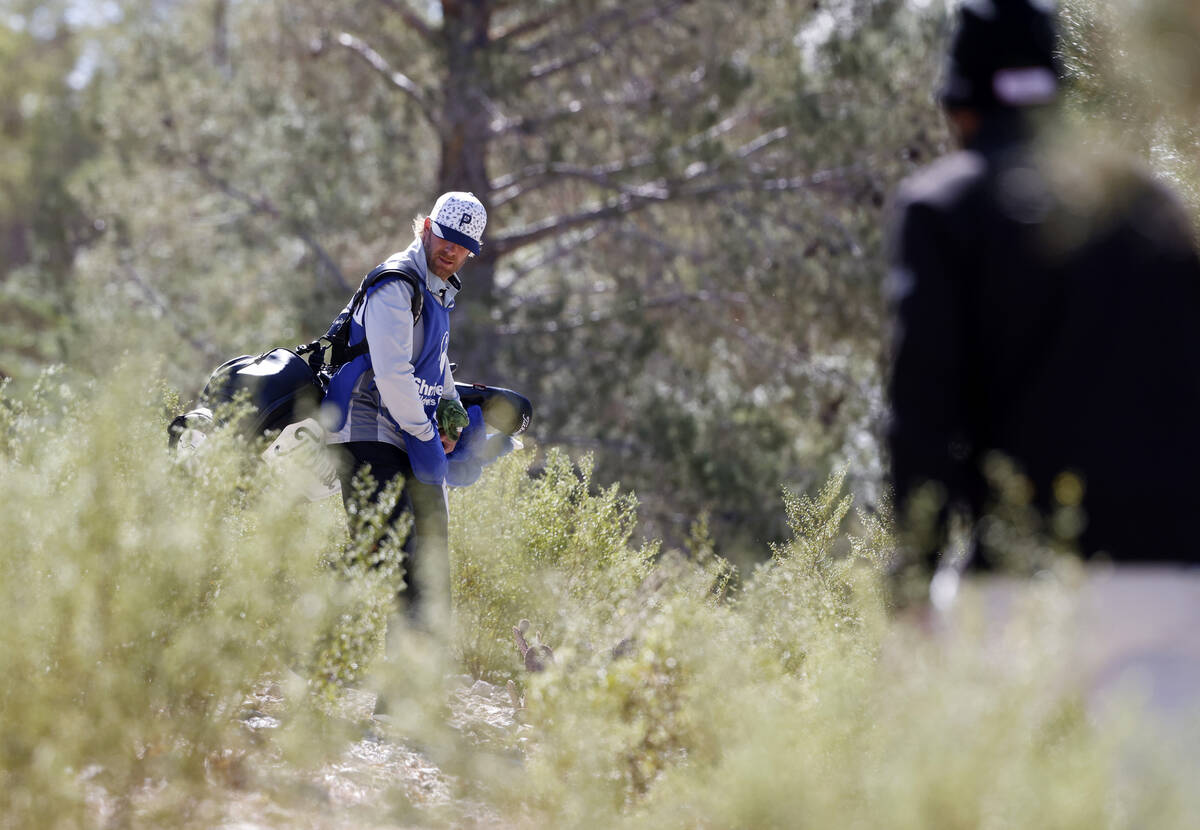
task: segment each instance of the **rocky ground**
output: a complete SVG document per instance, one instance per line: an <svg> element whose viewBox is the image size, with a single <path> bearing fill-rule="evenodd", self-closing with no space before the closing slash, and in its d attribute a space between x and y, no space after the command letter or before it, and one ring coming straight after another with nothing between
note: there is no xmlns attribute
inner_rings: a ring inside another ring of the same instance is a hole
<svg viewBox="0 0 1200 830"><path fill-rule="evenodd" d="M237 795L227 803L219 826L228 830L257 830L277 827L327 829L442 825L492 827L505 824L487 805L462 799L453 776L446 773L427 753L391 733L385 716L371 716L374 699L369 693L349 691L343 702L345 715L364 725L362 737L350 743L339 758L304 774L281 763L274 769L258 769L251 784L239 788L236 780L228 781ZM520 748L530 727L522 722L520 703L513 690L463 676L448 679L448 723L467 740L491 751L500 746L519 749L506 753L519 770ZM267 736L280 725L275 714L283 704L277 686L269 686L258 692L244 719L247 728Z"/></svg>

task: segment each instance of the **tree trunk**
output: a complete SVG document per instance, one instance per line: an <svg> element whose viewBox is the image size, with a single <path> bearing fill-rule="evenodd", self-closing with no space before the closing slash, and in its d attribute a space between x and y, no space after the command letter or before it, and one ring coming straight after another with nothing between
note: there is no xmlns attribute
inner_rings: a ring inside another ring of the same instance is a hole
<svg viewBox="0 0 1200 830"><path fill-rule="evenodd" d="M214 66L224 73L228 78L231 68L229 50L228 18L229 0L215 0L212 13L213 36L212 53Z"/></svg>
<svg viewBox="0 0 1200 830"><path fill-rule="evenodd" d="M445 55L446 76L439 118L440 164L438 174L439 191L460 190L472 192L489 208L490 185L487 166L491 135L489 120L491 89L489 28L495 0L443 0L443 23L440 34ZM456 317L453 352L464 378L495 384L504 382L497 374L497 353L496 322L491 315L496 300L494 279L497 257L488 250L485 232L483 253L470 261L463 271L464 289ZM489 216L489 232L497 229L494 218Z"/></svg>
<svg viewBox="0 0 1200 830"><path fill-rule="evenodd" d="M514 382L513 372L502 371L501 367L507 364L501 352L503 342L498 333L499 323L504 322L492 316L498 304L494 291L495 258L487 255L486 250L484 255L472 260L463 270L461 275L464 286L456 308L453 335L452 357L459 365L456 375L460 380L510 387Z"/></svg>

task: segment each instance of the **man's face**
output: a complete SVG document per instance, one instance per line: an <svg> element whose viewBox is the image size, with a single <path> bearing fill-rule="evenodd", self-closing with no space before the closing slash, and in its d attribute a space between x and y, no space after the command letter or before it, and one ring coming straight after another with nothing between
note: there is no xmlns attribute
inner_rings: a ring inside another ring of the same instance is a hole
<svg viewBox="0 0 1200 830"><path fill-rule="evenodd" d="M460 269L470 255L467 249L455 243L444 240L434 234L431 227L431 220L426 217L424 230L422 236L422 242L425 249L428 269L444 281Z"/></svg>

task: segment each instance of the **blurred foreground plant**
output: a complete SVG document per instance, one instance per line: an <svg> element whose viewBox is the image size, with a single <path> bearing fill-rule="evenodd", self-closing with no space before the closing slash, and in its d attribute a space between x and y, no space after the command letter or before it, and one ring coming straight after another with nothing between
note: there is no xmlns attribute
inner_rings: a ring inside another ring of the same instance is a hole
<svg viewBox="0 0 1200 830"><path fill-rule="evenodd" d="M525 615L547 631L556 659L546 672L524 676L524 716L530 727L522 768L473 766L481 791L505 814L529 826L732 827L1187 827L1196 813L1184 779L1155 745L1134 710L1096 725L1058 669L1073 598L1069 586L1051 579L1030 583L1019 611L997 632L987 609L964 597L959 628L936 633L890 617L882 581L893 546L888 513L852 515L840 473L815 495L783 494L792 535L740 590L726 596L728 566L701 542L694 557L633 547L622 534L601 545L580 530L603 516L614 533L613 493L587 493L587 466L576 472L554 457L541 480L522 478L514 462L457 511L459 520L489 524L460 551L473 582L459 582L459 611L477 628L468 644L501 643L515 618ZM513 518L552 502L535 531ZM537 542L556 539L551 558Z"/></svg>
<svg viewBox="0 0 1200 830"><path fill-rule="evenodd" d="M536 473L531 452L516 453L492 467L478 485L451 495L454 631L420 632L397 626L385 662L376 660L394 586L397 537L371 516L359 517L384 536L379 547L331 558L344 536L344 516L337 500L297 507L232 436L214 435L190 469L172 465L164 450L166 414L159 396L122 371L102 387L73 384L49 373L28 398L0 397L0 525L7 543L0 565L0 596L9 615L0 635L0 827L227 825L244 792L257 798L262 825L341 827L395 823L459 826L482 815L501 825L537 827L1191 827L1197 812L1185 769L1174 769L1135 716L1097 726L1056 673L1071 592L1052 580L1030 583L1023 608L1001 632L988 631L986 608L963 604L961 628L938 636L891 618L883 604L882 573L892 549L888 515L853 514L839 474L814 495L783 494L792 537L741 586L697 519L687 554L631 542L637 502L617 489L594 490L589 469L552 452ZM383 738L363 738L349 691L369 666L393 707ZM449 781L450 803L421 804L396 757L410 748ZM347 812L322 782L350 758L380 796ZM547 671L526 673L511 642L512 625L527 617L555 651ZM276 729L251 728L244 706L266 682L286 701ZM513 681L518 705L502 708L463 696L476 677Z"/></svg>
<svg viewBox="0 0 1200 830"><path fill-rule="evenodd" d="M311 727L320 713L305 704L305 678L288 670L330 673L313 643L329 636L346 614L371 608L378 593L367 581L339 579L318 563L343 533L339 511L296 507L261 464L247 464L247 449L229 435L215 435L187 468L173 464L166 451L166 410L158 393L130 369L119 369L103 383L77 384L49 372L26 399L0 399L0 527L5 545L0 561L0 605L7 613L0 635L0 826L79 826L103 817L126 824L134 800L142 812L171 811L207 785L214 761L252 751L255 741L236 715L253 686L273 677L291 677L296 738L319 733Z"/></svg>

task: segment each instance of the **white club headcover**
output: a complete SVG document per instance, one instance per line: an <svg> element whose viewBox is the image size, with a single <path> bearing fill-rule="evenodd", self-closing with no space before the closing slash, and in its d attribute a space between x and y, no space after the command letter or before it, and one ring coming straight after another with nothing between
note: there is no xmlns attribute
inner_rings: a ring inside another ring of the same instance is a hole
<svg viewBox="0 0 1200 830"><path fill-rule="evenodd" d="M326 448L326 436L324 428L314 419L310 418L285 427L277 438L263 453L264 461L283 476L298 492L311 501L319 501L341 492L333 458Z"/></svg>

